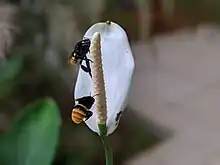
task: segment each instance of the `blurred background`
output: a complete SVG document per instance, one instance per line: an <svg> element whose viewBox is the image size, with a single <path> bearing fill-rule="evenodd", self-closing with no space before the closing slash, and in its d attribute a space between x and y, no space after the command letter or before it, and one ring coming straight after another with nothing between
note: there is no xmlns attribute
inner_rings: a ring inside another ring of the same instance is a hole
<svg viewBox="0 0 220 165"><path fill-rule="evenodd" d="M14 117L26 105L40 98L51 96L58 104L62 118L62 125L59 137L59 142L52 165L83 165L94 164L99 165L104 164L104 155L100 140L95 133L91 132L84 124L77 125L73 124L70 117L72 104L72 96L77 74L77 68L67 65L68 57L76 42L80 40L88 28L96 22L111 20L122 26L127 33L135 60L136 66L128 105L117 130L111 137L116 165L128 164L143 165L207 165L219 164L220 147L218 143L220 136L219 104L220 92L220 47L220 33L219 29L220 15L220 1L216 0L1 0L0 5L0 67L3 68L0 72L0 129L2 133L8 130ZM7 63L7 71L3 69ZM7 81L2 80L6 77Z"/></svg>

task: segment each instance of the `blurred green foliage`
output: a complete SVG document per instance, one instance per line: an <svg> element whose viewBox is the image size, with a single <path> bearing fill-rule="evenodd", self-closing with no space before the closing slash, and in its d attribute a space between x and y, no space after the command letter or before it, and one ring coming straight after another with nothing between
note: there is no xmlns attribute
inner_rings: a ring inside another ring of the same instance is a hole
<svg viewBox="0 0 220 165"><path fill-rule="evenodd" d="M21 114L17 116L12 125L11 129L5 133L1 135L1 139L0 144L1 142L0 155L0 164L9 165L49 165L53 159L55 153L55 149L58 141L60 125L61 125L61 121L58 108L56 104L53 100L49 99L42 99L28 106L23 110Z"/></svg>

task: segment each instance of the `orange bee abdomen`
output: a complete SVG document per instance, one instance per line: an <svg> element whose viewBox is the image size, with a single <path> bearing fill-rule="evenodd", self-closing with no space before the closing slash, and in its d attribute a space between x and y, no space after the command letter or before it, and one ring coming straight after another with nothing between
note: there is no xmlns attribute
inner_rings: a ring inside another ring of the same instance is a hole
<svg viewBox="0 0 220 165"><path fill-rule="evenodd" d="M74 108L72 111L72 116L71 114L72 120L72 121L76 123L76 124L80 124L83 120L85 116L85 113L83 112L78 108Z"/></svg>

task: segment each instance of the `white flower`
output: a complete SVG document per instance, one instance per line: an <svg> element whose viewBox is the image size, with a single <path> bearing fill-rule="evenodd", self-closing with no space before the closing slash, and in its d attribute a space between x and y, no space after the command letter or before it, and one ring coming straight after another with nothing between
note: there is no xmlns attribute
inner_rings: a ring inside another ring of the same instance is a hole
<svg viewBox="0 0 220 165"><path fill-rule="evenodd" d="M111 22L110 24L106 23L97 23L88 29L83 38L87 38L91 39L95 32L99 32L101 36L101 43L102 61L104 74L104 78L106 90L107 106L107 120L106 124L107 128L107 135L111 134L117 128L120 117L125 108L127 104L127 97L129 90L134 69L134 61L133 57L127 37L126 33L120 26L115 23ZM78 75L76 83L74 97L77 98L85 96L93 95L93 89L92 80L90 76L86 73L80 69ZM90 110L93 112L93 116L85 122L90 129L95 132L100 133L96 121L96 112L94 104ZM91 59L89 52L86 56ZM118 121L115 120L118 118Z"/></svg>

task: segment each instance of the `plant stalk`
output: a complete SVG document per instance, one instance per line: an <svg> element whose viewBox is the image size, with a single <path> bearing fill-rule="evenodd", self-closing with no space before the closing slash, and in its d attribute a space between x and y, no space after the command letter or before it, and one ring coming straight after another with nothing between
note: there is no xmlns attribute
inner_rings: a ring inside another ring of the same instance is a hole
<svg viewBox="0 0 220 165"><path fill-rule="evenodd" d="M99 124L100 135L101 139L104 149L105 153L106 165L113 165L113 153L111 147L109 138L106 134L107 132L106 125L104 124Z"/></svg>

